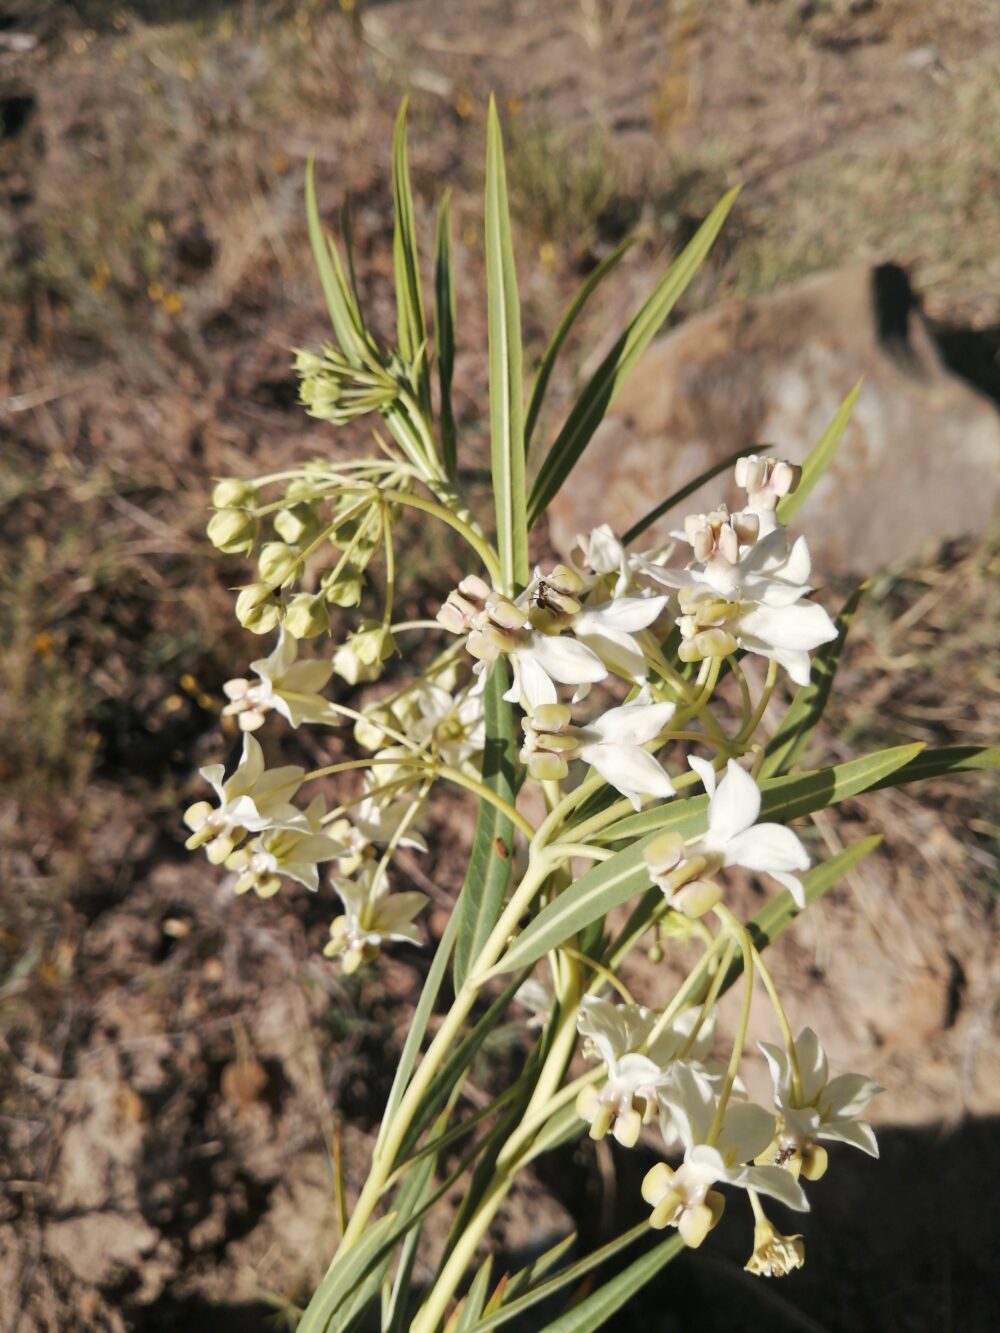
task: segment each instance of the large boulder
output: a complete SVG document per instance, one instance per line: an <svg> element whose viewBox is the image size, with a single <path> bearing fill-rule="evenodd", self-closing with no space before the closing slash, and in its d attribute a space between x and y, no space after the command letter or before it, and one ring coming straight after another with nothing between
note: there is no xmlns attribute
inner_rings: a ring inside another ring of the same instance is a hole
<svg viewBox="0 0 1000 1333"><path fill-rule="evenodd" d="M729 304L688 321L649 348L590 444L572 479L551 507L551 536L556 549L568 553L576 534L604 521L621 533L659 501L738 448L768 442L774 455L801 462L854 384L864 376L864 385L836 459L799 516L818 566L839 572L862 571L914 558L936 540L984 531L1000 508L1000 415L992 402L947 368L903 271L893 264L820 274L768 295ZM720 477L693 495L680 512L702 511L720 501L741 502L731 480ZM670 513L642 541L665 539L682 514Z"/></svg>

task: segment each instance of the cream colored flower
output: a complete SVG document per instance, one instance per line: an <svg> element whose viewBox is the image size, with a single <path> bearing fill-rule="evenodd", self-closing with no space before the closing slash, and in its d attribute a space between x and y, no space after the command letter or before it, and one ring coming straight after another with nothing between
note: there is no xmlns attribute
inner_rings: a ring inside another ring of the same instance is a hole
<svg viewBox="0 0 1000 1333"><path fill-rule="evenodd" d="M298 661L298 641L281 627L278 643L269 657L250 663L251 669L259 679L256 684L244 678L227 681L223 688L231 702L223 708L223 714L237 716L241 730L254 731L263 724L267 711L276 711L295 728L304 723L331 722L335 717L327 700L319 693L328 682L332 672L332 665L326 660Z"/></svg>

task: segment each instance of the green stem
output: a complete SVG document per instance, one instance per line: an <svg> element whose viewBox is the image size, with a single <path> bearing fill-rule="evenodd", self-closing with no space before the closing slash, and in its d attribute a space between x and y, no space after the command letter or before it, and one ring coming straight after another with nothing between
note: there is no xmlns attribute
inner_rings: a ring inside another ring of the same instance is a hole
<svg viewBox="0 0 1000 1333"><path fill-rule="evenodd" d="M771 1001L789 1057L792 1078L793 1092L796 1106L802 1105L802 1078L794 1039L789 1021L771 974L756 947L752 946L753 962Z"/></svg>
<svg viewBox="0 0 1000 1333"><path fill-rule="evenodd" d="M463 773L459 770L446 766L436 766L435 773L444 779L464 788L491 804L512 821L530 843L535 834L535 828L509 803L482 782Z"/></svg>
<svg viewBox="0 0 1000 1333"><path fill-rule="evenodd" d="M730 1060L720 1093L717 1107L707 1140L709 1146L714 1146L722 1129L726 1110L737 1075L744 1048L751 1010L753 989L753 945L747 929L724 904L717 904L713 910L722 925L739 942L743 955L744 989L739 1022Z"/></svg>

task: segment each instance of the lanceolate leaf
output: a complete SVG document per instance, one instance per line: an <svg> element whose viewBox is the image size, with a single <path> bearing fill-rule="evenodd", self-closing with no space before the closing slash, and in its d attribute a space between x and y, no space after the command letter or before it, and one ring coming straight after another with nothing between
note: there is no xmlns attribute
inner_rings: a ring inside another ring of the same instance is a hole
<svg viewBox="0 0 1000 1333"><path fill-rule="evenodd" d="M636 540L661 517L686 499L706 483L721 473L728 471L738 459L752 453L760 454L771 447L768 445L756 445L736 451L700 475L656 506L626 532L622 539L623 544L627 545Z"/></svg>
<svg viewBox="0 0 1000 1333"><path fill-rule="evenodd" d="M454 1326L454 1333L465 1333L474 1328L483 1310L489 1290L489 1286L492 1269L492 1256L488 1255L476 1275L463 1302Z"/></svg>
<svg viewBox="0 0 1000 1333"><path fill-rule="evenodd" d="M790 523L799 512L811 492L835 456L848 424L863 382L859 381L848 395L803 464L802 476L799 485L794 492L786 496L779 502L777 513L779 521L784 525Z"/></svg>
<svg viewBox="0 0 1000 1333"><path fill-rule="evenodd" d="M421 288L412 193L409 174L406 131L407 102L404 97L397 118L393 137L392 174L395 219L393 249L397 315L397 334L400 353L407 364L412 365L420 357L419 393L424 407L429 409L427 362L424 352L427 338Z"/></svg>
<svg viewBox="0 0 1000 1333"><path fill-rule="evenodd" d="M733 189L722 199L634 317L584 389L539 470L528 502L528 528L536 522L569 475L631 371L691 281L711 247L739 191Z"/></svg>
<svg viewBox="0 0 1000 1333"><path fill-rule="evenodd" d="M855 589L844 605L836 621L837 637L819 648L812 659L810 683L799 688L777 732L768 745L761 773L765 777L787 773L799 760L826 707L849 630L858 607L870 584L865 581Z"/></svg>
<svg viewBox="0 0 1000 1333"><path fill-rule="evenodd" d="M467 872L456 910L459 923L454 963L455 987L460 988L501 913L511 873L513 838L513 823L492 804L481 801ZM501 658L493 666L484 691L485 731L486 735L483 762L483 782L505 801L512 804L516 796L515 751L512 707L502 697L509 685L505 664Z"/></svg>
<svg viewBox="0 0 1000 1333"><path fill-rule="evenodd" d="M652 837L671 829L691 838L703 832L706 826L707 797L700 795L624 819L603 836L640 838L628 848L583 874L531 922L492 971L496 973L525 968L608 911L647 889L651 880L642 853ZM830 769L773 780L762 785L761 820L786 821L828 806L868 788L915 757L922 747L916 745L900 747Z"/></svg>
<svg viewBox="0 0 1000 1333"><path fill-rule="evenodd" d="M455 355L455 328L456 308L451 237L450 208L450 196L446 194L441 204L437 220L435 258L435 347L440 389L440 429L443 457L447 474L454 482L457 474L456 431L451 398L451 387Z"/></svg>
<svg viewBox="0 0 1000 1333"><path fill-rule="evenodd" d="M590 273L580 288L560 322L538 366L529 400L525 425L525 453L529 453L531 441L556 359L571 329L591 296L604 278L614 269L633 243L633 238L626 238Z"/></svg>
<svg viewBox="0 0 1000 1333"><path fill-rule="evenodd" d="M335 1257L322 1282L314 1294L297 1327L297 1333L332 1333L337 1328L336 1313L354 1294L356 1287L378 1255L381 1248L393 1230L397 1219L395 1212L387 1214L371 1225L352 1248ZM346 1322L341 1319L340 1328Z"/></svg>
<svg viewBox="0 0 1000 1333"><path fill-rule="evenodd" d="M325 234L319 212L315 190L313 158L309 159L306 170L305 187L307 223L310 241L335 335L342 352L356 365L361 365L368 350L360 315L350 287L347 282L335 247Z"/></svg>
<svg viewBox="0 0 1000 1333"><path fill-rule="evenodd" d="M677 1233L671 1233L652 1249L632 1262L625 1270L599 1287L565 1314L548 1325L548 1333L590 1333L605 1326L608 1319L625 1305L639 1289L681 1252L684 1247L683 1239Z"/></svg>
<svg viewBox="0 0 1000 1333"><path fill-rule="evenodd" d="M519 297L517 289L502 138L495 102L491 97L488 118L485 208L485 241L488 306L489 375L492 475L496 513L497 541L505 592L513 593L528 582L527 525L525 515L525 500L522 350Z"/></svg>

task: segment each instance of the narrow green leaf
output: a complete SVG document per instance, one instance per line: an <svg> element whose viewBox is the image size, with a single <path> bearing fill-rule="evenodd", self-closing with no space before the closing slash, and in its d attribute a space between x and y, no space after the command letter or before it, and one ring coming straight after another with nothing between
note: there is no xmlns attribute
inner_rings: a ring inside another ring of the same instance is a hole
<svg viewBox="0 0 1000 1333"><path fill-rule="evenodd" d="M738 459L752 453L759 454L772 447L766 444L750 446L737 450L704 472L656 506L626 532L622 539L623 545L628 545L635 540L661 517L686 499L706 483L733 466Z"/></svg>
<svg viewBox="0 0 1000 1333"><path fill-rule="evenodd" d="M356 309L353 294L346 280L336 247L326 236L319 213L314 180L314 161L311 156L307 164L305 180L305 195L307 224L310 242L336 338L342 352L356 364L361 364L368 349L360 321L360 311Z"/></svg>
<svg viewBox="0 0 1000 1333"><path fill-rule="evenodd" d="M522 1294L526 1289L535 1285L566 1253L577 1241L577 1232L571 1232L542 1254L530 1264L511 1276L506 1286L500 1308Z"/></svg>
<svg viewBox="0 0 1000 1333"><path fill-rule="evenodd" d="M420 1235L420 1228L414 1225L407 1232L402 1244L391 1295L382 1322L385 1333L405 1333L409 1311L409 1284ZM427 1202L427 1197L437 1164L437 1153L425 1159L407 1175L397 1195L396 1210L402 1217L407 1217ZM385 1263L391 1258L391 1251Z"/></svg>
<svg viewBox="0 0 1000 1333"><path fill-rule="evenodd" d="M967 772L990 770L1000 767L1000 746L956 746L925 750L898 770L878 780L873 786L875 790L907 783Z"/></svg>
<svg viewBox="0 0 1000 1333"><path fill-rule="evenodd" d="M619 244L586 278L562 318L538 366L529 399L525 423L525 454L530 453L530 445L552 372L559 353L574 324L594 292L603 280L617 265L635 241L630 236Z"/></svg>
<svg viewBox="0 0 1000 1333"><path fill-rule="evenodd" d="M650 880L643 853L651 838L671 829L690 839L705 831L708 801L704 795L660 806L618 822L601 835L606 839L639 838L632 845L584 873L530 923L489 975L527 968L548 952L612 909L648 888ZM920 744L893 748L844 765L800 775L777 778L762 784L761 818L785 822L834 804L871 787L920 754Z"/></svg>
<svg viewBox="0 0 1000 1333"><path fill-rule="evenodd" d="M819 648L813 657L809 684L799 688L777 732L768 744L760 775L765 778L786 773L798 762L827 705L842 653L855 613L870 584L867 580L860 584L849 596L836 620L837 637Z"/></svg>
<svg viewBox="0 0 1000 1333"><path fill-rule="evenodd" d="M440 390L440 429L443 457L448 477L454 481L457 476L457 436L451 396L451 388L455 356L456 299L452 255L450 211L450 195L446 194L439 209L436 231L435 262L435 348Z"/></svg>
<svg viewBox="0 0 1000 1333"><path fill-rule="evenodd" d="M469 1333L481 1316L487 1298L492 1270L492 1255L487 1255L486 1259L479 1269L462 1303L458 1319L454 1328L454 1333Z"/></svg>
<svg viewBox="0 0 1000 1333"><path fill-rule="evenodd" d="M396 1222L396 1214L391 1212L371 1225L352 1248L335 1257L322 1282L317 1289L297 1326L296 1333L333 1333L337 1326L332 1322L338 1310L352 1296Z"/></svg>
<svg viewBox="0 0 1000 1333"><path fill-rule="evenodd" d="M520 310L514 260L502 137L495 101L491 96L488 116L485 215L485 241L488 307L489 377L492 470L498 546L505 593L512 594L528 582L528 558L525 498L522 357Z"/></svg>
<svg viewBox="0 0 1000 1333"><path fill-rule="evenodd" d="M397 334L400 353L407 364L412 365L420 358L421 368L419 390L422 404L429 410L427 360L422 354L426 347L427 335L422 296L411 183L409 173L406 128L407 99L403 98L395 124L392 153L392 181L395 219L393 241L393 252L397 314Z"/></svg>
<svg viewBox="0 0 1000 1333"><path fill-rule="evenodd" d="M610 1258L632 1244L649 1231L648 1223L644 1221L555 1275L504 1306L500 1310L481 1319L474 1327L475 1333L484 1333L488 1330L499 1327L578 1280ZM547 1324L546 1329L553 1327Z"/></svg>
<svg viewBox="0 0 1000 1333"><path fill-rule="evenodd" d="M589 1333L604 1326L607 1320L631 1299L633 1295L679 1254L684 1247L683 1239L674 1232L645 1254L636 1259L622 1272L598 1288L561 1317L548 1325L547 1333Z"/></svg>
<svg viewBox="0 0 1000 1333"><path fill-rule="evenodd" d="M545 510L572 470L631 371L691 281L711 247L739 191L735 189L725 195L631 321L625 331L605 358L577 401L544 461L534 482L528 502L528 526L529 530Z"/></svg>
<svg viewBox="0 0 1000 1333"><path fill-rule="evenodd" d="M410 1025L387 1102L376 1144L376 1152L381 1144L385 1128L390 1122L402 1098L414 1068L433 1008L440 990L458 931L459 922L457 913L452 913L440 940Z"/></svg>
<svg viewBox="0 0 1000 1333"><path fill-rule="evenodd" d="M804 461L801 480L795 491L781 499L778 505L777 514L780 523L786 525L794 519L819 480L835 456L863 384L863 380L859 380L841 405L818 441Z"/></svg>
<svg viewBox="0 0 1000 1333"><path fill-rule="evenodd" d="M455 911L459 921L454 963L455 989L460 988L501 914L511 873L514 831L512 821L488 801L481 801L465 880ZM502 698L509 685L506 668L502 658L493 666L484 691L485 737L483 761L483 782L508 803L513 803L516 795L514 724L512 706Z"/></svg>

